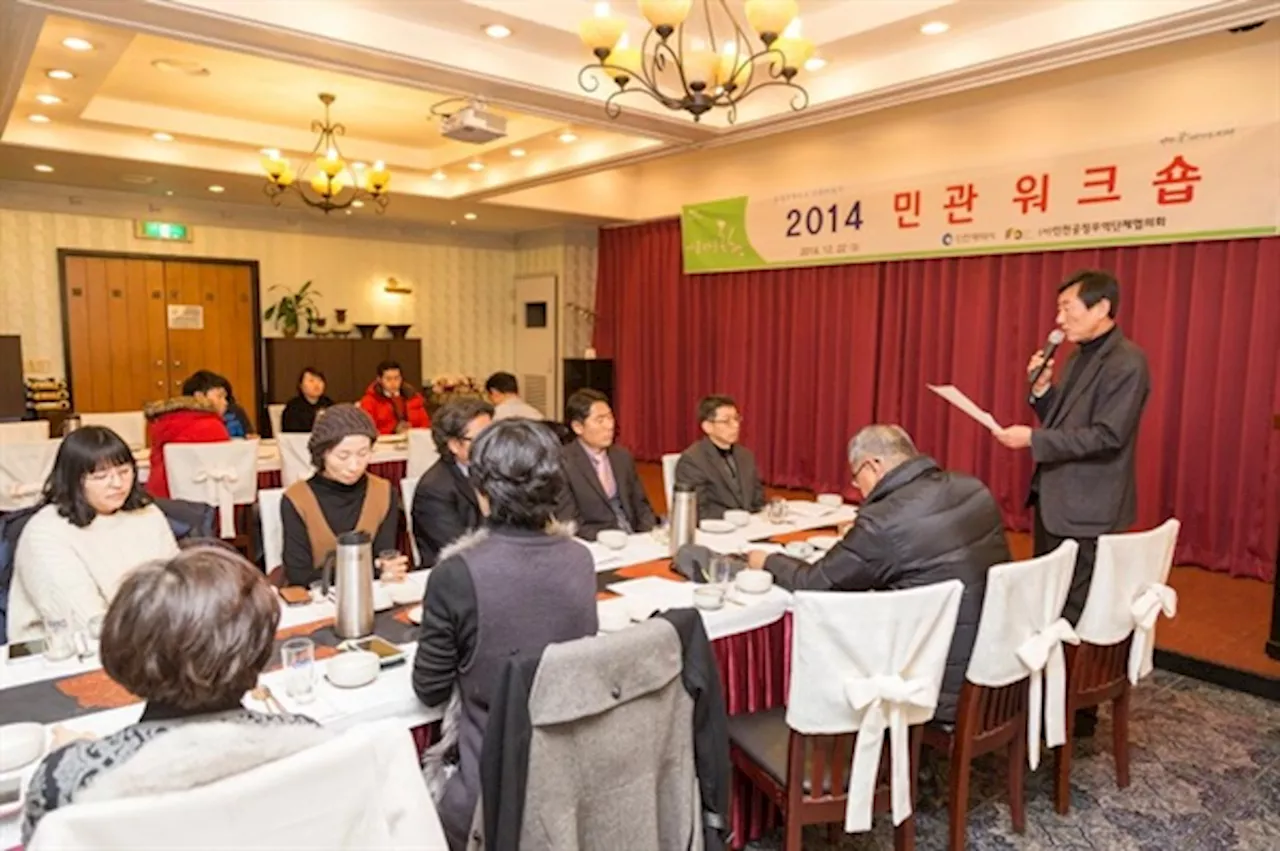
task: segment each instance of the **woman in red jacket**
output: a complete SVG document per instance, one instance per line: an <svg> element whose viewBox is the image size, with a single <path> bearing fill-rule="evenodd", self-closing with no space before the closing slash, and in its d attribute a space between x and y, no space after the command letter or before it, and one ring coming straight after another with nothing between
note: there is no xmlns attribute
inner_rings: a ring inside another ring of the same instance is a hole
<svg viewBox="0 0 1280 851"><path fill-rule="evenodd" d="M377 366L378 377L368 387L360 403L361 408L372 418L379 434L395 434L410 428L428 428L432 425L423 396L412 387L404 383L400 365L394 361L384 361Z"/></svg>
<svg viewBox="0 0 1280 851"><path fill-rule="evenodd" d="M170 443L199 443L227 441L231 439L223 418L227 405L225 379L213 372L201 369L184 382L182 389L184 395L147 406L144 413L149 421L150 469L146 487L153 497L166 498L170 495L164 461L164 447Z"/></svg>

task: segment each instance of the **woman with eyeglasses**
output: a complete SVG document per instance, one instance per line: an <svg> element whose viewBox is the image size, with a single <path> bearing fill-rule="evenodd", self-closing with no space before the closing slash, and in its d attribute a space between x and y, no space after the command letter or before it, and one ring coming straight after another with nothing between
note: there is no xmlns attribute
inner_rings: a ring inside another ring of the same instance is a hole
<svg viewBox="0 0 1280 851"><path fill-rule="evenodd" d="M125 576L140 564L175 556L179 548L167 519L138 480L135 460L127 443L109 428L88 425L73 432L62 441L51 473L44 487L43 505L29 518L18 539L8 613L8 641L24 641L44 637L47 622L60 621L72 628L84 628L92 618L103 615Z"/></svg>

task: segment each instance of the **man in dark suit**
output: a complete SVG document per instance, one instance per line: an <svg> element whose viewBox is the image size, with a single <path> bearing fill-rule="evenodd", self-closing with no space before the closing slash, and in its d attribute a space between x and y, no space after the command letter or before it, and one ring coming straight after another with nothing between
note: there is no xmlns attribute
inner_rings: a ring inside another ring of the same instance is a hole
<svg viewBox="0 0 1280 851"><path fill-rule="evenodd" d="M472 443L492 420L493 408L487 402L477 399L464 399L446 404L437 411L432 427L433 438L439 452L439 459L422 476L415 490L412 509L413 531L423 568L433 566L442 550L469 532L479 528L483 519L478 496L469 479L468 468Z"/></svg>
<svg viewBox="0 0 1280 851"><path fill-rule="evenodd" d="M618 529L629 533L650 531L656 524L656 519L638 475L632 455L624 448L614 445L615 421L608 399L600 392L588 389L575 392L566 403L566 415L576 439L563 448L563 462L567 483L557 514L558 520L576 522L579 537L594 541L601 530Z"/></svg>
<svg viewBox="0 0 1280 851"><path fill-rule="evenodd" d="M1037 429L1019 424L996 432L997 440L1013 449L1029 448L1036 463L1027 504L1035 507L1034 542L1036 556L1050 552L1066 539L1078 540L1079 548L1071 588L1062 616L1075 625L1088 597L1099 535L1125 531L1136 517L1135 454L1139 422L1150 391L1150 380L1145 353L1122 334L1115 321L1120 298L1118 281L1108 272L1088 270L1075 274L1058 288L1057 325L1077 348L1067 364L1063 381L1056 387L1052 381L1053 360L1046 363L1042 351L1033 355L1028 365L1029 379L1042 365L1046 367L1032 388L1030 400L1042 425Z"/></svg>
<svg viewBox="0 0 1280 851"><path fill-rule="evenodd" d="M699 403L699 422L705 437L690 446L682 453L675 471L675 483L693 488L697 495L698 517L702 519L722 519L726 511L737 509L755 512L765 507L765 496L753 453L738 444L742 419L734 400L728 396L710 395Z"/></svg>

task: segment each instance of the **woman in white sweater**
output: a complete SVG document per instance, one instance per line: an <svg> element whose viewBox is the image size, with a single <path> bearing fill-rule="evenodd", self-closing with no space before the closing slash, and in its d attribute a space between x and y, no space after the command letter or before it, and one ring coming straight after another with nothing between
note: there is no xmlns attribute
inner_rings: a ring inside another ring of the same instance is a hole
<svg viewBox="0 0 1280 851"><path fill-rule="evenodd" d="M126 443L110 428L89 426L77 430L64 439L44 491L44 506L29 519L18 540L9 608L9 642L43 638L47 620L63 620L73 629L83 628L93 616L103 615L125 575L137 566L158 559L170 559L179 548L166 518L138 482L135 459Z"/></svg>

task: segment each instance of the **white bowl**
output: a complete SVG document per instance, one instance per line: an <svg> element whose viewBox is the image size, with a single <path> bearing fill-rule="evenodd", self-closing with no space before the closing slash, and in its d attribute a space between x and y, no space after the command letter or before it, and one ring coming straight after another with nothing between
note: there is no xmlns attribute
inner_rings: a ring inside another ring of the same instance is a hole
<svg viewBox="0 0 1280 851"><path fill-rule="evenodd" d="M745 527L751 522L751 514L743 510L730 510L725 512L724 516L724 520L736 527Z"/></svg>
<svg viewBox="0 0 1280 851"><path fill-rule="evenodd" d="M726 520L720 520L708 519L700 522L699 527L703 532L714 534L725 534L733 532L735 528L734 524Z"/></svg>
<svg viewBox="0 0 1280 851"><path fill-rule="evenodd" d="M840 538L836 536L823 535L819 535L808 538L807 542L817 549L823 551L831 549L839 542Z"/></svg>
<svg viewBox="0 0 1280 851"><path fill-rule="evenodd" d="M596 538L598 542L609 549L618 550L625 548L628 541L628 536L625 532L610 529L601 531Z"/></svg>
<svg viewBox="0 0 1280 851"><path fill-rule="evenodd" d="M816 497L816 502L820 505L831 507L841 507L844 503L843 495L832 493L821 494Z"/></svg>
<svg viewBox="0 0 1280 851"><path fill-rule="evenodd" d="M33 762L44 754L46 743L46 733L42 724L30 722L8 724L0 727L0 773L16 770Z"/></svg>
<svg viewBox="0 0 1280 851"><path fill-rule="evenodd" d="M380 672L380 659L374 652L358 650L339 653L327 662L326 676L333 685L344 688L357 688L373 682Z"/></svg>
<svg viewBox="0 0 1280 851"><path fill-rule="evenodd" d="M383 583L383 587L387 592L394 605L407 605L420 602L422 597L418 591L416 585L407 581Z"/></svg>
<svg viewBox="0 0 1280 851"><path fill-rule="evenodd" d="M761 594L767 592L773 585L773 575L766 570L743 570L736 575L735 584L740 591L752 594Z"/></svg>
<svg viewBox="0 0 1280 851"><path fill-rule="evenodd" d="M725 594L722 588L704 585L696 588L693 593L693 603L699 609L713 611L723 607Z"/></svg>
<svg viewBox="0 0 1280 851"><path fill-rule="evenodd" d="M784 549L787 555L802 559L807 558L816 552L815 547L807 541L794 541L786 544Z"/></svg>

